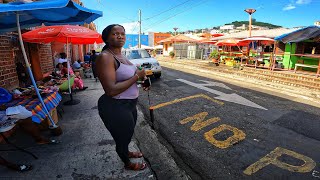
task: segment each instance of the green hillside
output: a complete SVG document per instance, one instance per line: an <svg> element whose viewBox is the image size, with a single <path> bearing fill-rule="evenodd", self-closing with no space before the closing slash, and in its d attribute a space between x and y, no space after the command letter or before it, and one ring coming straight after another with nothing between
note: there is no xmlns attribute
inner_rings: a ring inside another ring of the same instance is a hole
<svg viewBox="0 0 320 180"><path fill-rule="evenodd" d="M252 19L252 25L260 26L264 27L268 27L269 29L273 29L283 27L281 26L280 26L268 23L256 21L255 19ZM227 25L234 25L236 27L242 26L244 24L248 25L249 23L249 21L234 21L234 22L226 24Z"/></svg>

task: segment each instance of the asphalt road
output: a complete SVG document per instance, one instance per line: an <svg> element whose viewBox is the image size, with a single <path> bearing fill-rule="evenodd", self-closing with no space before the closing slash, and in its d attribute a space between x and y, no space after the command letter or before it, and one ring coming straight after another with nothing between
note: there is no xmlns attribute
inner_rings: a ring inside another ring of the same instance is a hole
<svg viewBox="0 0 320 180"><path fill-rule="evenodd" d="M275 96L255 91L254 89L248 89L235 86L226 82L221 82L165 68L164 67L162 79L153 80L152 89L150 93L151 105L154 110L154 124L157 131L165 140L178 158L183 161L183 167L189 167L196 176L190 176L195 178L199 177L205 179L320 179L320 109L315 107L281 98L279 93ZM148 110L149 106L147 92L142 92L138 103L144 111L150 121Z"/></svg>

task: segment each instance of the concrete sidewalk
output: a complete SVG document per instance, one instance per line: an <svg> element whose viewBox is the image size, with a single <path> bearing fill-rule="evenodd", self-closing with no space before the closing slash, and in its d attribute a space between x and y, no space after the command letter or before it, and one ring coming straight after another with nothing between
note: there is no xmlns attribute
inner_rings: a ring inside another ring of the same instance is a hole
<svg viewBox="0 0 320 180"><path fill-rule="evenodd" d="M84 79L85 85L89 87L87 90L75 94L74 98L81 100L80 104L72 106L62 106L65 112L60 120L58 124L63 130L63 134L58 137L52 137L62 142L57 145L36 145L31 138L19 131L15 136L9 139L19 146L26 147L30 151L37 155L39 159L35 160L27 154L15 151L13 152L0 152L2 156L13 162L29 164L33 165L34 169L30 172L22 173L14 172L0 166L0 179L155 179L153 174L149 168L143 171L138 172L125 170L121 161L117 155L115 149L115 144L110 134L103 124L98 114L97 103L99 97L104 93L100 83L96 83L93 79ZM134 140L130 145L130 150L139 150ZM1 150L11 147L1 144L0 149ZM64 96L64 100L69 100L69 96Z"/></svg>

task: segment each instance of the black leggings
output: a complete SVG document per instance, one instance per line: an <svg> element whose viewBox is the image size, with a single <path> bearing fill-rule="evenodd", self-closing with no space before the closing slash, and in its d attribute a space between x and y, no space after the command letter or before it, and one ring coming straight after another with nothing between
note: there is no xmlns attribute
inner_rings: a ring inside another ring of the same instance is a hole
<svg viewBox="0 0 320 180"><path fill-rule="evenodd" d="M103 95L99 98L98 105L99 114L104 124L111 134L116 144L116 151L123 162L126 164L130 162L128 155L129 153L128 146L131 141L136 123L137 119L137 111L136 107L137 103L137 99L115 99L111 97L105 96L107 95Z"/></svg>

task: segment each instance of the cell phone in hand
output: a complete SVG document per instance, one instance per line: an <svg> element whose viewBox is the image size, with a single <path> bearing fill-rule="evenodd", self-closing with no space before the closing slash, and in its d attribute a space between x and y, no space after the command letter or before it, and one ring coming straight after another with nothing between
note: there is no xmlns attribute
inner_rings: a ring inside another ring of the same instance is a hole
<svg viewBox="0 0 320 180"><path fill-rule="evenodd" d="M150 87L151 85L151 81L149 77L144 81L144 84L143 82L142 87Z"/></svg>

